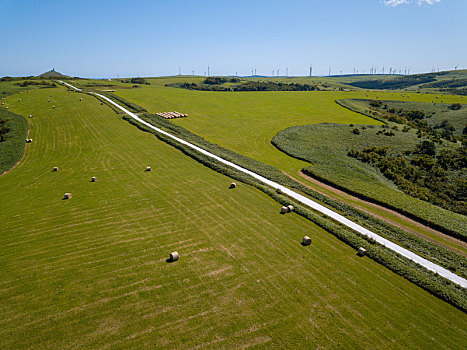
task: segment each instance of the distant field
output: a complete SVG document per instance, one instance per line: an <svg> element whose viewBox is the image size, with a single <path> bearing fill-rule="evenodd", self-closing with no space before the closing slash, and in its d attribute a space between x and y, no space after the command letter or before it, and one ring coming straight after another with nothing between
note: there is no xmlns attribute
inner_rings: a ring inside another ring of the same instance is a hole
<svg viewBox="0 0 467 350"><path fill-rule="evenodd" d="M0 336L3 348L135 348L252 347L301 348L310 346L387 348L434 347L462 348L467 340L467 315L459 311L370 260L358 258L353 250L310 222L294 214L278 215L278 204L258 190L241 184L234 190L227 190L230 179L202 166L149 134L140 131L90 96L67 92L61 89L32 91L19 102L15 96L8 97L9 109L18 114L36 114L30 121L32 143L19 167L0 177L0 221L2 225L0 240ZM274 158L262 149L266 139L252 142L258 155ZM180 251L180 262L169 264L165 262L170 251ZM192 97L191 102L202 116L206 101ZM171 104L169 95L162 107L189 113L196 113ZM298 242L305 233L313 239L312 247L302 247ZM274 127L281 127L292 121L279 117ZM212 118L226 101L222 100L211 109ZM71 200L61 200L65 191L74 194ZM348 112L356 121L367 118ZM306 120L306 112L292 120ZM219 122L229 125L225 113ZM90 176L98 176L97 183L90 182ZM143 172L147 165L152 167L152 172ZM255 128L262 124L257 120L252 122ZM59 166L59 172L52 172L52 166ZM234 144L233 136L223 136ZM255 110L268 110L266 105Z"/></svg>

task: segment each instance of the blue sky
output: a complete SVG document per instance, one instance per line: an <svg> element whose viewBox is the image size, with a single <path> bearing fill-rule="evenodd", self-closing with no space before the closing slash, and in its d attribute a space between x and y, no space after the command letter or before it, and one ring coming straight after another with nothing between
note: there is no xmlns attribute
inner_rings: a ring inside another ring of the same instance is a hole
<svg viewBox="0 0 467 350"><path fill-rule="evenodd" d="M254 68L258 74L269 75L277 68L282 76L288 67L288 75L308 75L308 67L312 64L314 75L326 75L331 66L331 74L352 73L354 68L367 74L373 64L379 73L383 66L403 71L409 67L411 73L452 69L456 66L467 68L467 0L285 0L186 1L168 0L139 1L101 0L96 1L0 0L0 76L15 76L36 75L54 67L57 71L74 76L93 77L156 76L178 74L179 66L182 74L204 74L209 64L211 75L249 75Z"/></svg>

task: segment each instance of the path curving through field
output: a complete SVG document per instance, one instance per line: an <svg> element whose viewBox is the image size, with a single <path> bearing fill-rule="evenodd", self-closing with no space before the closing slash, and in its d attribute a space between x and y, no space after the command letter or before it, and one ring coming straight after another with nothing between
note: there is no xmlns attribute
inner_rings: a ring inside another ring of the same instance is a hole
<svg viewBox="0 0 467 350"><path fill-rule="evenodd" d="M205 150L171 134L139 118L136 114L129 111L106 96L97 93L89 92L105 100L131 117L140 123L159 133L167 136L207 156L244 173L249 175L267 185L280 190L285 194L291 197L310 208L321 213L350 228L368 237L373 239L382 245L411 260L431 271L432 271L449 280L467 289L467 280L448 270L408 250L380 236L337 213L290 189L253 172L215 155ZM59 82L78 91L82 90L66 82L60 81Z"/></svg>

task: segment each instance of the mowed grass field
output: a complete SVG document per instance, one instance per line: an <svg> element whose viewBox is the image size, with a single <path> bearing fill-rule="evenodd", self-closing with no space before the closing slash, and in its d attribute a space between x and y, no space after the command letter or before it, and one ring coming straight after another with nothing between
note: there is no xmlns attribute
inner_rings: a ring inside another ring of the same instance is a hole
<svg viewBox="0 0 467 350"><path fill-rule="evenodd" d="M467 340L467 315L370 260L356 256L355 251L310 222L294 214L279 215L280 205L255 188L240 184L235 190L227 190L231 180L199 164L150 134L142 132L93 98L61 89L32 91L19 102L15 96L8 97L10 110L23 115L32 113L30 136L35 142L29 144L22 162L11 172L0 177L0 348L123 348L304 348L308 347L435 348L463 348ZM169 252L177 250L181 259L175 263L166 263ZM312 238L312 245L304 248L298 243L305 234ZM72 192L71 200L62 200L64 192ZM90 182L91 176L98 176L98 182ZM145 172L146 165L152 167L152 172ZM59 166L59 172L51 172L54 166Z"/></svg>

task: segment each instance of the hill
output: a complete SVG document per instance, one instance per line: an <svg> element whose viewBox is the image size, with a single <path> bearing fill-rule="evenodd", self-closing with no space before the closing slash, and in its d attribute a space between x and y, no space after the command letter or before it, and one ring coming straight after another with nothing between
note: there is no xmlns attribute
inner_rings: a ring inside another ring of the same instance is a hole
<svg viewBox="0 0 467 350"><path fill-rule="evenodd" d="M348 85L365 89L412 90L431 92L445 92L454 94L467 95L467 70L457 70L455 71L449 71L401 76L379 76L375 79L360 80L348 83Z"/></svg>
<svg viewBox="0 0 467 350"><path fill-rule="evenodd" d="M48 78L67 78L70 76L64 75L58 72L53 68L53 69L47 72L41 74L37 77Z"/></svg>

